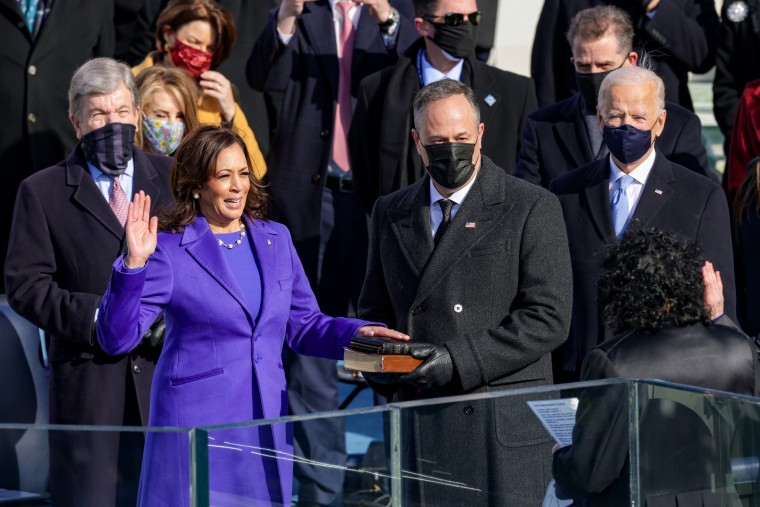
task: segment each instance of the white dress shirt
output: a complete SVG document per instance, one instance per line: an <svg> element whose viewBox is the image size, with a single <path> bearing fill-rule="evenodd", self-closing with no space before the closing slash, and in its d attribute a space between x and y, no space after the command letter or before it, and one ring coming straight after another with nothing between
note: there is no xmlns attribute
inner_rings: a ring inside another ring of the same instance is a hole
<svg viewBox="0 0 760 507"><path fill-rule="evenodd" d="M635 180L626 188L625 192L629 209L628 217L627 226L635 210L641 195L643 189L651 172L655 159L656 151L652 150L648 157L635 169L629 175ZM617 185L617 180L621 178L624 174L616 164L610 155L610 176L609 181L610 207L613 190Z"/></svg>
<svg viewBox="0 0 760 507"><path fill-rule="evenodd" d="M436 201L447 198L441 195L436 188L431 178L429 183L430 203L430 226L432 237L435 237L435 234L443 219L441 207ZM450 215L450 220L453 220L455 216L478 176L476 172L476 174L467 185L455 192L448 198L453 204Z"/></svg>
<svg viewBox="0 0 760 507"><path fill-rule="evenodd" d="M87 164L96 185L107 202L109 202L110 191L113 184L113 178L109 176L93 165L88 162ZM119 176L119 182L126 196L128 201L132 202L133 193L134 159L130 159L127 164L127 168L123 174Z"/></svg>

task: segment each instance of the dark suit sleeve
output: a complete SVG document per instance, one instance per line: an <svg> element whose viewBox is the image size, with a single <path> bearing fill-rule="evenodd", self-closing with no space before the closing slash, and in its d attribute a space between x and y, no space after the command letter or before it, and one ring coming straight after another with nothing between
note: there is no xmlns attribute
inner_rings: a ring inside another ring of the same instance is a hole
<svg viewBox="0 0 760 507"><path fill-rule="evenodd" d="M627 384L612 384L586 389L580 397L576 421L573 431L573 444L554 453L552 468L554 478L561 489L575 499L579 499L595 493L600 493L618 479L624 466L628 447L628 396L626 396ZM619 376L605 352L597 349L592 351L584 358L581 379L586 380L597 380Z"/></svg>
<svg viewBox="0 0 760 507"><path fill-rule="evenodd" d="M286 59L285 55L298 50L299 27L297 20L294 34L288 45L284 45L279 38L277 30L277 8L271 12L268 21L255 43L246 65L246 75L249 86L258 92L271 91L284 91L291 74L290 70L285 63Z"/></svg>
<svg viewBox="0 0 760 507"><path fill-rule="evenodd" d="M721 16L723 20L720 27L716 57L716 67L713 85L713 113L724 137L730 135L738 104L745 85L747 81L744 70L746 53L741 50L741 38L734 23L730 22L726 17L727 1L723 7Z"/></svg>
<svg viewBox="0 0 760 507"><path fill-rule="evenodd" d="M542 191L526 217L521 236L515 240L514 247L520 251L511 254L519 254L519 291L509 314L498 327L483 330L450 340L445 343L450 352L464 392L515 372L536 361L558 347L567 338L570 319L572 296L572 276L566 231L558 199L553 195Z"/></svg>
<svg viewBox="0 0 760 507"><path fill-rule="evenodd" d="M688 71L696 73L704 73L710 70L714 64L717 44L717 36L719 28L719 20L713 0L661 0L652 19L648 19L643 14L641 19L644 29L651 37L664 46L673 57L686 67Z"/></svg>
<svg viewBox="0 0 760 507"><path fill-rule="evenodd" d="M101 22L100 34L98 40L97 46L93 48L93 52L92 57L113 57L115 49L115 27L113 22L114 14L114 2L103 2L100 6L105 8Z"/></svg>
<svg viewBox="0 0 760 507"><path fill-rule="evenodd" d="M734 270L732 239L728 210L725 194L719 186L715 185L708 198L701 216L701 220L697 234L696 241L706 259L714 264L716 271L720 271L724 289L724 312L736 321L736 288Z"/></svg>
<svg viewBox="0 0 760 507"><path fill-rule="evenodd" d="M89 346L93 344L94 317L101 295L68 291L60 288L54 278L57 269L56 257L44 209L32 186L25 180L18 191L5 268L5 281L11 307L21 316L54 336ZM80 254L87 255L87 251Z"/></svg>
<svg viewBox="0 0 760 507"><path fill-rule="evenodd" d="M380 198L376 204L371 215L371 226L369 232L369 241L367 269L358 304L358 315L361 319L385 323L388 327L396 329L397 325L390 297L385 280L380 252L380 235L384 233L383 229L386 228L387 221L385 217L386 199Z"/></svg>
<svg viewBox="0 0 760 507"><path fill-rule="evenodd" d="M379 176L378 151L378 144L384 98L384 93L378 93L377 82L380 78L379 74L373 74L362 80L359 88L357 105L353 115L349 135L349 146L353 176L354 189L369 215L379 194L378 181Z"/></svg>
<svg viewBox="0 0 760 507"><path fill-rule="evenodd" d="M537 101L541 108L559 100L569 92L557 89L562 85L568 62L562 61L562 56L568 52L567 45L560 22L560 0L545 0L536 28L531 57L531 76L535 80Z"/></svg>
<svg viewBox="0 0 760 507"><path fill-rule="evenodd" d="M672 156L670 158L671 161L688 168L707 177L709 164L707 157L707 153L701 137L702 127L698 115L690 115L689 120L685 123L677 137L674 147Z"/></svg>
<svg viewBox="0 0 760 507"><path fill-rule="evenodd" d="M539 163L539 141L535 127L535 121L528 115L523 131L521 145L518 154L515 172L515 176L536 185L543 185Z"/></svg>

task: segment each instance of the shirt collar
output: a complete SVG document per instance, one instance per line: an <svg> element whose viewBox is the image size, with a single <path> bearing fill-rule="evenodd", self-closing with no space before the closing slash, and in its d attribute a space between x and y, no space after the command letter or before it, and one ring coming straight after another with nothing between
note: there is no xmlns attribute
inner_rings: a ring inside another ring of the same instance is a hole
<svg viewBox="0 0 760 507"><path fill-rule="evenodd" d="M452 195L447 198L441 195L436 188L431 177L429 184L430 198L431 204L443 199L447 199L454 202L454 204L461 204L465 199L478 176L480 168L478 168L475 175L467 185L453 193Z"/></svg>
<svg viewBox="0 0 760 507"><path fill-rule="evenodd" d="M425 85L448 78L453 80L460 81L462 73L464 60L460 59L450 71L446 73L442 73L430 64L426 56L425 50L421 48L421 71L423 82Z"/></svg>
<svg viewBox="0 0 760 507"><path fill-rule="evenodd" d="M87 165L93 178L93 179L97 180L103 178L111 178L104 173L98 168L87 161ZM127 168L123 174L131 178L134 174L134 156L127 162Z"/></svg>
<svg viewBox="0 0 760 507"><path fill-rule="evenodd" d="M329 4L332 11L335 12L335 3L339 0L329 0ZM357 2L352 2L356 5L353 6L358 7L360 6L363 5Z"/></svg>
<svg viewBox="0 0 760 507"><path fill-rule="evenodd" d="M645 185L654 163L656 155L656 150L652 150L645 160L629 174L634 180L642 185ZM610 183L614 183L625 174L616 164L611 154L609 158L610 162Z"/></svg>

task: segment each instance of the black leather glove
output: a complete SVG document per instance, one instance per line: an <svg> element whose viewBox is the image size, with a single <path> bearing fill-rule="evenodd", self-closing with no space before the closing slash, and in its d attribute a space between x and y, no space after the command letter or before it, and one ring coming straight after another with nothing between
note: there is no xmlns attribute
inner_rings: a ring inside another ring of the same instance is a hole
<svg viewBox="0 0 760 507"><path fill-rule="evenodd" d="M143 337L143 343L147 344L154 348L158 348L162 347L164 341L166 326L162 312L156 319L149 329L148 329Z"/></svg>
<svg viewBox="0 0 760 507"><path fill-rule="evenodd" d="M410 383L424 389L437 389L445 386L452 382L454 378L454 366L448 349L444 346L438 346L427 343L409 343L410 347L410 355L415 358L425 360L415 370L400 377L397 381Z"/></svg>

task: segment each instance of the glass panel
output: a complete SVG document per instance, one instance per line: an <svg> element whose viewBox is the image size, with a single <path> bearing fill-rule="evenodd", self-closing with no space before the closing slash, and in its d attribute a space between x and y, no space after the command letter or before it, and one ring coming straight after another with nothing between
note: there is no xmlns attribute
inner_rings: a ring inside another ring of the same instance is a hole
<svg viewBox="0 0 760 507"><path fill-rule="evenodd" d="M638 495L639 505L758 505L758 471L760 467L760 405L757 399L664 383L648 382L638 385L638 469L639 474Z"/></svg>
<svg viewBox="0 0 760 507"><path fill-rule="evenodd" d="M279 420L204 428L208 431L209 491L211 505L288 505L309 488L299 488L299 481L311 484L310 479L316 473L328 471L342 478L342 492L337 493L344 505L369 505L373 502L388 506L391 498L390 464L390 451L386 443L390 418L387 406L327 413L322 415L285 418ZM293 434L301 432L308 426L318 425L332 418L340 418L346 434L335 436L345 440L348 459L336 460L334 454L329 452L329 447L317 446L308 451L292 446Z"/></svg>
<svg viewBox="0 0 760 507"><path fill-rule="evenodd" d="M578 398L583 398L589 413L582 426L592 437L592 442L599 442L599 431L605 433L610 421L616 414L608 409L604 402L606 393L612 389L618 391L608 397L618 400L617 393L626 392L627 384L618 382L612 385L569 385L494 392L471 396L428 401L424 404L401 404L402 505L406 506L429 505L541 505L551 481L554 439L531 409L528 402L540 402L547 417L557 422L563 420L565 424L564 438L570 441L570 433L575 417L572 410L565 414L564 407L578 407ZM564 458L565 469L577 463L585 464L586 459L569 455ZM573 471L568 483L572 485L579 472ZM623 406L622 417L627 421L627 409ZM558 430L558 437L563 437L563 432Z"/></svg>
<svg viewBox="0 0 760 507"><path fill-rule="evenodd" d="M151 502L158 483L171 483L172 493L169 505L189 505L192 488L190 446L192 430L182 429L0 424L0 505L25 500L24 505L112 505L136 505L139 494L145 505L157 505ZM171 455L176 459L157 459L152 450L170 445L178 450Z"/></svg>

